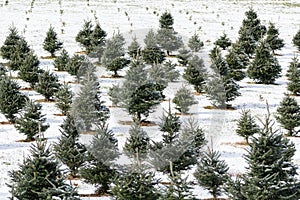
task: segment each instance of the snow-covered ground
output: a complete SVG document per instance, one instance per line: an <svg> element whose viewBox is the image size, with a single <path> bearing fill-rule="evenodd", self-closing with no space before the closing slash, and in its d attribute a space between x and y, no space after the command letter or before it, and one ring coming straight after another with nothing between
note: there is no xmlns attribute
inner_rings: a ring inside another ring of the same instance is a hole
<svg viewBox="0 0 300 200"><path fill-rule="evenodd" d="M278 59L283 68L282 77L276 81L277 85L268 85L248 84L249 78L240 82L242 95L232 102L236 110L208 110L203 107L211 104L204 95L196 96L199 103L191 108L192 117L198 119L199 123L206 131L206 138L215 149L221 151L222 157L229 165L231 174L238 174L243 172L246 164L243 158L245 151L243 147L236 147L230 144L243 139L234 133L241 108L251 109L253 116L262 117L266 114L265 101L261 101L260 95L269 102L271 112L273 113L281 100L286 89L287 81L285 75L288 64L294 55L300 54L292 44L292 38L300 28L300 1L246 0L199 0L195 1L189 0L104 0L100 1L92 0L88 1L70 0L54 1L33 1L9 0L8 5L2 0L0 4L0 47L8 34L8 28L13 25L23 34L30 45L39 57L47 55L42 46L47 31L50 25L54 27L59 37L64 43L64 47L72 54L82 49L75 41L75 36L81 28L84 20L98 18L103 29L111 36L118 30L125 36L128 45L133 36L137 36L141 44L144 36L150 28L157 29L160 14L166 10L170 11L174 18L174 29L183 36L185 41L196 32L200 35L201 39L206 44L199 54L208 64L207 55L213 43L224 31L234 41L237 37L238 31L244 17L244 13L251 5L259 16L263 24L268 25L269 21L274 22L280 33L280 37L284 39L286 45L279 53ZM8 188L6 184L9 180L8 171L15 169L27 154L30 143L15 142L26 137L18 133L12 125L0 125L0 199L4 199L9 196ZM119 123L119 121L130 119L128 115L122 108L111 107L110 127L114 132L119 141L121 148L125 141L130 127ZM63 117L55 116L59 112L53 103L42 103L50 127L45 134L49 142L55 142L60 135L59 126L63 121ZM109 107L111 103L106 93L109 87L121 80L111 79L101 79L101 85L104 99ZM165 92L166 97L172 98L179 87L185 83L182 79L178 82L169 84ZM158 123L164 109L168 107L168 103L164 101L148 119ZM295 143L297 151L293 161L300 166L300 138L289 138ZM194 189L199 198L209 198L208 192L198 187ZM41 60L41 68L53 70L52 60ZM143 127L148 132L150 137L155 137L158 132L158 127ZM79 192L88 193L92 192L92 188L84 184L79 184ZM61 72L56 72L62 82L71 78L68 74ZM39 99L43 97L33 91L27 91L28 96L33 99ZM103 68L99 68L99 76L106 72ZM183 122L191 116L181 116ZM0 121L5 121L4 117L0 114ZM91 199L109 199L104 198L89 198ZM183 68L177 67L182 73ZM21 85L26 84L20 80ZM299 96L297 102L300 103Z"/></svg>

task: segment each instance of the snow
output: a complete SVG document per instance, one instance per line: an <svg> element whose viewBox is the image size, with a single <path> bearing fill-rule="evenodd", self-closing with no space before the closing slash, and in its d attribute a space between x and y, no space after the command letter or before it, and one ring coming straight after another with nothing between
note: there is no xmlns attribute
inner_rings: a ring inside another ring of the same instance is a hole
<svg viewBox="0 0 300 200"><path fill-rule="evenodd" d="M208 110L203 107L211 104L204 95L195 96L199 103L191 108L192 116L180 116L183 122L191 117L196 118L205 131L208 144L221 152L221 159L224 159L230 168L228 173L236 175L244 172L246 165L243 155L246 151L243 147L236 147L231 144L244 140L234 133L241 108L251 109L252 114L256 117L261 118L266 114L266 108L265 100L268 100L271 113L274 113L286 90L287 80L285 74L288 64L294 55L299 55L292 43L292 38L298 30L300 17L299 0L262 1L258 0L218 0L210 1L200 0L196 1L186 0L104 0L100 1L90 0L88 6L87 1L71 0L57 1L35 1L32 9L30 1L10 0L7 6L4 0L0 2L0 45L3 43L8 33L8 28L13 25L23 34L30 45L39 57L49 54L42 49L43 41L50 24L54 27L60 39L64 42L64 46L71 55L83 49L74 41L76 35L83 25L83 21L89 19L93 20L95 16L99 19L101 27L108 33L108 37L112 36L114 32L119 31L125 36L128 45L136 34L139 43L143 44L143 38L150 28L158 29L159 14L166 10L170 11L174 18L174 28L183 38L185 43L196 31L205 45L198 55L204 59L207 66L209 65L208 53L216 39L225 31L228 37L233 41L237 38L238 31L244 17L244 13L251 5L258 14L263 24L268 25L269 20L274 22L280 33L280 37L284 39L286 45L279 53L278 59L283 69L282 77L276 81L277 85L267 85L249 84L250 79L246 79L240 82L242 95L231 103L237 110ZM24 135L18 133L12 125L0 125L0 200L9 197L9 192L6 184L9 180L8 172L17 168L19 163L27 156L30 143L21 143L16 140L24 139ZM120 124L119 121L129 120L128 114L121 108L112 107L109 123L119 141L119 148L123 148L130 126ZM53 103L42 103L50 128L46 131L45 135L50 143L55 142L60 135L59 126L63 121L64 117L55 116L59 111ZM107 94L108 88L123 80L102 78L100 82L104 99L108 105L112 105ZM158 123L164 109L168 109L168 102L162 102L153 113L149 115L149 120ZM173 98L175 93L184 83L182 78L178 82L170 83L164 94L169 98ZM294 160L295 164L300 165L300 138L288 138L294 142L297 150ZM196 186L193 192L200 198L206 198L211 197L206 190ZM151 138L159 139L157 126L152 127L143 127L148 133ZM94 188L79 181L79 193L92 193ZM53 60L41 60L40 66L44 69L53 70ZM55 72L58 76L60 81L72 81L73 77L64 72ZM23 91L32 99L42 99L41 95L33 91ZM98 76L109 74L102 68L98 68ZM85 143L89 142L90 137L86 136L81 138ZM81 198L84 199L110 199L108 196L99 198ZM194 180L192 174L194 169L188 172L190 179ZM72 83L72 88L75 92L79 87ZM18 80L22 87L27 87L26 83ZM5 121L4 115L0 115L0 121ZM183 73L183 67L178 67L179 72ZM123 162L129 162L124 158ZM120 73L124 75L125 70ZM300 103L299 96L297 102ZM276 128L281 128L276 124Z"/></svg>

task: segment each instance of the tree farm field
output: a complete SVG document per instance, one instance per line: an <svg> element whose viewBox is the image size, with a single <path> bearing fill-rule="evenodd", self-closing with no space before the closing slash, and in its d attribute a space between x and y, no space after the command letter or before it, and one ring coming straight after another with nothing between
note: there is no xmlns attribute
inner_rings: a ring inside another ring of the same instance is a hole
<svg viewBox="0 0 300 200"><path fill-rule="evenodd" d="M214 0L210 1L200 0L196 1L186 0L104 0L100 1L90 0L40 1L2 0L0 4L0 48L9 33L9 28L13 26L17 28L19 34L23 36L40 61L39 67L44 70L49 70L57 76L60 83L68 82L71 89L77 98L80 88L80 84L76 83L76 77L71 75L67 72L55 70L54 59L49 59L50 54L43 47L43 43L50 25L54 28L59 39L71 57L75 54L84 55L84 48L74 39L83 26L85 20L98 21L103 29L107 34L106 39L112 38L117 33L124 35L126 52L134 37L141 46L145 48L144 39L149 30L157 31L160 27L159 21L160 17L165 11L170 12L174 20L173 28L181 38L186 48L189 40L194 34L198 34L200 39L204 44L199 51L191 53L202 59L209 74L214 72L211 68L212 62L209 55L214 47L214 42L225 33L232 42L238 41L239 31L246 13L251 7L257 13L261 23L267 27L271 21L279 31L279 37L284 40L284 47L276 51L275 55L282 69L280 77L275 80L274 84L255 84L253 80L247 77L238 82L240 95L230 102L232 109L214 109L206 93L197 93L192 85L183 78L185 67L181 65L176 57L179 52L175 51L166 57L166 61L171 61L180 75L178 80L168 83L167 87L163 90L164 98L153 110L147 118L151 125L142 127L152 141L159 141L163 138L159 127L163 114L169 109L178 116L181 122L185 123L191 119L196 120L205 133L206 145L203 149L212 148L220 152L220 158L226 162L229 168L228 173L233 177L245 173L247 165L244 156L249 148L244 139L236 134L237 122L243 109L249 109L258 124L262 126L258 119L263 119L267 114L267 101L272 118L275 122L274 128L284 133L288 132L274 119L276 111L287 91L288 80L286 76L289 64L295 56L299 56L300 52L293 44L292 40L300 28L300 2L295 0L260 1L256 0ZM125 67L118 72L119 77L112 77L112 73L99 63L97 58L88 58L96 67L96 73L100 86L101 98L110 111L110 116L107 123L118 141L118 147L121 152L128 138L132 123L132 117L124 108L114 105L109 95L109 90L113 85L122 84L129 67ZM18 169L24 158L30 155L29 148L35 142L19 142L27 137L18 131L12 124L1 123L0 128L0 199L5 199L11 196L7 185L10 181L9 172ZM53 102L40 101L44 96L34 90L26 90L30 85L17 77L17 71L8 72L21 87L21 93L26 95L29 99L39 101L42 105L41 113L46 117L45 123L49 126L44 135L50 145L56 143L61 135L60 128L67 116L60 116L60 111ZM172 101L177 91L184 86L189 89L197 102L191 106L187 114L180 114L175 105ZM73 186L77 187L79 194L89 194L94 193L96 187L79 179L72 181ZM191 190L198 199L212 198L211 194L204 188L194 183ZM293 160L296 166L300 167L300 137L288 137L295 145L296 151ZM197 166L193 166L188 170L184 172L190 182L197 183L193 175ZM91 142L92 134L80 134L80 141L87 145ZM122 154L118 160L118 164L125 165L132 161ZM155 175L162 182L168 182L167 176L160 172ZM101 197L80 197L84 199L114 199L108 195ZM8 122L4 115L0 113L0 122ZM0 57L0 62L5 65L8 61ZM221 53L224 57L229 53L222 49ZM294 96L299 105L300 97ZM220 197L228 198L224 193Z"/></svg>

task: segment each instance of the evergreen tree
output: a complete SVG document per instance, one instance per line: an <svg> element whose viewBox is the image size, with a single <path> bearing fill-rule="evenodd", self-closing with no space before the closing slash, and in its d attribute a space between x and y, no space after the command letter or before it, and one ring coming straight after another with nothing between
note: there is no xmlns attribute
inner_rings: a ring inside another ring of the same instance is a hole
<svg viewBox="0 0 300 200"><path fill-rule="evenodd" d="M21 39L17 41L16 42L14 45L13 50L10 54L10 59L8 63L9 68L12 70L19 70L20 67L23 63L25 58L30 51L31 51L28 45L26 40L22 37L21 38Z"/></svg>
<svg viewBox="0 0 300 200"><path fill-rule="evenodd" d="M287 74L286 72L287 79L290 81L287 84L287 90L291 92L295 95L299 95L300 91L300 65L299 61L297 57L294 57L288 67Z"/></svg>
<svg viewBox="0 0 300 200"><path fill-rule="evenodd" d="M238 43L236 43L231 46L233 47L228 50L228 54L226 56L226 61L228 65L229 71L229 76L233 78L236 81L240 81L246 77L246 73L245 70L249 64L250 62L249 58L245 52L242 49Z"/></svg>
<svg viewBox="0 0 300 200"><path fill-rule="evenodd" d="M58 41L57 34L52 26L50 26L46 35L46 38L44 39L43 46L44 50L48 51L51 55L52 58L56 57L55 56L55 52L61 49L63 44L62 42Z"/></svg>
<svg viewBox="0 0 300 200"><path fill-rule="evenodd" d="M79 70L85 59L86 58L82 55L78 55L76 54L72 56L66 66L66 71L70 74L74 76L78 76L78 74Z"/></svg>
<svg viewBox="0 0 300 200"><path fill-rule="evenodd" d="M292 40L294 45L296 46L299 51L300 51L300 29L293 38L293 40Z"/></svg>
<svg viewBox="0 0 300 200"><path fill-rule="evenodd" d="M10 187L11 199L25 200L36 199L52 200L53 199L59 199L80 200L79 196L74 188L70 185L65 182L65 178L60 168L59 164L53 156L50 148L46 146L46 141L37 140L36 144L31 145L30 151L31 155L23 160L23 164L22 162L17 170L10 171L9 175L11 179L8 185Z"/></svg>
<svg viewBox="0 0 300 200"><path fill-rule="evenodd" d="M123 57L117 57L119 58L115 58L108 66L106 66L108 70L114 72L113 77L118 77L119 75L118 76L118 71L126 67L130 62L131 61Z"/></svg>
<svg viewBox="0 0 300 200"><path fill-rule="evenodd" d="M37 82L38 82L38 78L43 71L43 70L39 68L39 66L40 62L35 54L31 51L26 55L26 56L24 60L19 68L18 76L24 81L29 83L31 88L34 88Z"/></svg>
<svg viewBox="0 0 300 200"><path fill-rule="evenodd" d="M155 64L151 66L148 71L149 73L149 81L152 82L159 84L165 87L169 86L168 85L167 73L164 65L162 64Z"/></svg>
<svg viewBox="0 0 300 200"><path fill-rule="evenodd" d="M150 29L147 33L144 39L144 43L146 47L151 47L149 48L153 47L157 47L156 33L152 30L154 29Z"/></svg>
<svg viewBox="0 0 300 200"><path fill-rule="evenodd" d="M69 85L65 83L59 87L58 91L54 94L55 104L57 108L61 110L62 114L65 115L67 114L71 107L73 95L73 92L69 89L71 89Z"/></svg>
<svg viewBox="0 0 300 200"><path fill-rule="evenodd" d="M176 104L176 108L179 112L183 114L187 114L189 110L189 108L193 105L198 103L193 95L189 89L184 86L177 91L173 100L171 101Z"/></svg>
<svg viewBox="0 0 300 200"><path fill-rule="evenodd" d="M104 104L105 102L101 100L100 88L98 80L94 73L93 69L89 69L86 73L82 82L78 96L74 101L72 108L74 112L74 116L79 127L80 127L80 131L88 131L92 130L92 126L101 127L103 126L109 117L109 110Z"/></svg>
<svg viewBox="0 0 300 200"><path fill-rule="evenodd" d="M284 44L283 39L279 38L278 35L279 37L279 32L278 30L273 23L271 23L270 21L269 26L267 30L266 42L269 44L271 49L272 49L273 53L273 55L275 50L280 50L283 46L284 48Z"/></svg>
<svg viewBox="0 0 300 200"><path fill-rule="evenodd" d="M118 85L113 85L113 86L109 88L108 94L113 106L119 106L122 100L122 91L121 93L122 88L121 88L120 84L116 84Z"/></svg>
<svg viewBox="0 0 300 200"><path fill-rule="evenodd" d="M224 50L228 47L231 46L231 42L229 38L227 36L225 32L224 32L222 36L216 40L214 44L217 45Z"/></svg>
<svg viewBox="0 0 300 200"><path fill-rule="evenodd" d="M176 56L178 60L178 63L185 67L188 65L188 61L192 55L191 54L189 50L184 47L183 47L178 50L179 54L177 55Z"/></svg>
<svg viewBox="0 0 300 200"><path fill-rule="evenodd" d="M68 62L69 64L70 58L68 52L64 49L62 49L61 54L55 59L53 64L55 68L59 71L66 71L67 67Z"/></svg>
<svg viewBox="0 0 300 200"><path fill-rule="evenodd" d="M135 36L130 44L127 49L128 51L128 55L129 53L130 57L134 59L138 57L136 56L141 56L141 47L137 40L136 36Z"/></svg>
<svg viewBox="0 0 300 200"><path fill-rule="evenodd" d="M3 66L0 62L0 80L1 78L6 76L7 68L6 70L5 66Z"/></svg>
<svg viewBox="0 0 300 200"><path fill-rule="evenodd" d="M92 47L87 49L88 51L89 52L87 53L92 52L100 48L104 48L103 47L105 44L107 34L101 27L99 22L96 22L96 25L92 32L90 36L91 36L91 45Z"/></svg>
<svg viewBox="0 0 300 200"><path fill-rule="evenodd" d="M198 34L196 33L189 39L188 44L189 48L194 52L198 52L204 45L204 44L200 39Z"/></svg>
<svg viewBox="0 0 300 200"><path fill-rule="evenodd" d="M246 140L247 144L249 144L249 137L250 137L259 132L259 127L256 123L254 118L252 116L250 112L250 110L247 110L243 109L241 113L241 115L238 121L237 126L236 133L240 136L244 137Z"/></svg>
<svg viewBox="0 0 300 200"><path fill-rule="evenodd" d="M168 111L163 113L163 115L161 119L161 123L159 124L160 130L160 131L168 133L169 134L163 135L163 139L166 143L170 142L175 138L177 137L177 133L179 132L181 125L180 118L172 113L171 110L171 106L169 101L169 107Z"/></svg>
<svg viewBox="0 0 300 200"><path fill-rule="evenodd" d="M15 52L16 48L15 47L21 39L22 38L19 34L17 29L15 29L17 28L13 26L9 28L9 33L5 40L3 45L0 49L1 57L8 60L11 60L11 55Z"/></svg>
<svg viewBox="0 0 300 200"><path fill-rule="evenodd" d="M266 31L266 27L263 25L261 25L260 19L259 19L257 14L251 7L249 10L245 12L246 17L243 21L239 31L239 37L238 41L246 54L250 56L254 53L257 45L257 42L265 35Z"/></svg>
<svg viewBox="0 0 300 200"><path fill-rule="evenodd" d="M161 16L159 20L159 25L160 29L173 29L174 20L171 14L172 13L170 13L166 11L161 15Z"/></svg>
<svg viewBox="0 0 300 200"><path fill-rule="evenodd" d="M36 135L44 132L48 129L49 125L45 125L44 123L46 119L44 117L46 116L41 114L42 105L33 101L29 100L28 100L25 105L20 115L21 116L17 118L15 122L16 122L15 126L18 131L26 135L26 141L30 141L34 140Z"/></svg>
<svg viewBox="0 0 300 200"><path fill-rule="evenodd" d="M189 83L194 86L194 89L199 93L203 92L205 83L206 82L205 78L206 76L206 72L204 64L203 59L199 58L198 56L194 55L188 62L188 64L184 71L183 78L189 82L187 83Z"/></svg>
<svg viewBox="0 0 300 200"><path fill-rule="evenodd" d="M208 152L206 152L199 162L196 170L194 174L194 175L198 182L200 186L201 186L209 190L210 193L213 197L215 200L222 192L222 187L226 182L229 177L227 173L229 169L228 165L222 160L220 160L220 153L212 149L208 149Z"/></svg>
<svg viewBox="0 0 300 200"><path fill-rule="evenodd" d="M258 199L262 200L277 199L285 199L296 200L300 198L299 187L300 189L300 183L297 177L296 167L292 160L296 150L294 145L277 130L273 128L274 123L270 118L269 110L263 122L263 129L260 130L258 137L253 137L252 142L250 144L250 148L245 156L245 158L248 164L247 170L245 174L241 175L241 178L236 181L231 180L230 188L226 190L230 198L234 200L241 199L249 200Z"/></svg>
<svg viewBox="0 0 300 200"><path fill-rule="evenodd" d="M36 91L44 96L47 101L50 101L51 99L58 90L61 84L59 83L58 82L58 77L49 71L45 71L38 77L38 81L35 86Z"/></svg>
<svg viewBox="0 0 300 200"><path fill-rule="evenodd" d="M142 51L142 56L144 61L149 64L152 64L157 63L155 64L162 63L165 59L165 55L163 51L159 48L157 42L156 35L152 29L151 28L145 37L144 41L145 45L145 47Z"/></svg>
<svg viewBox="0 0 300 200"><path fill-rule="evenodd" d="M24 95L19 91L20 87L17 82L16 82L8 77L4 76L0 78L0 110L3 115L11 122L14 123L16 116L15 116L24 106L26 102L27 97Z"/></svg>
<svg viewBox="0 0 300 200"><path fill-rule="evenodd" d="M70 176L75 177L79 175L79 171L80 167L84 165L87 150L85 146L79 142L79 136L80 136L76 126L76 123L73 116L69 114L68 114L62 125L60 130L61 134L60 138L59 138L57 143L55 143L54 148L54 153L57 158L70 169Z"/></svg>
<svg viewBox="0 0 300 200"><path fill-rule="evenodd" d="M219 76L225 77L225 76L229 77L229 75L230 71L227 63L225 59L222 57L220 48L217 46L215 46L211 51L209 55L211 59L212 64L211 67L215 73L221 75Z"/></svg>
<svg viewBox="0 0 300 200"><path fill-rule="evenodd" d="M84 26L83 24L82 30L80 30L76 36L75 41L81 44L85 49L88 54L92 48L92 41L91 36L93 32L93 26L91 21L89 20L84 20Z"/></svg>
<svg viewBox="0 0 300 200"><path fill-rule="evenodd" d="M273 84L278 77L280 77L281 70L282 70L280 65L279 64L277 58L272 55L272 51L269 45L266 41L261 41L255 52L255 56L253 61L248 68L247 72L249 77L250 78L254 79L256 82L264 84Z"/></svg>
<svg viewBox="0 0 300 200"><path fill-rule="evenodd" d="M286 95L282 100L280 103L280 105L277 109L277 112L276 119L282 126L284 128L288 131L287 135L290 136L294 136L299 132L295 130L295 128L300 126L300 107L297 102L295 98L291 97L288 95Z"/></svg>
<svg viewBox="0 0 300 200"><path fill-rule="evenodd" d="M97 187L96 194L103 194L107 193L110 188L110 184L113 180L117 173L114 167L114 160L118 158L119 154L117 140L114 136L113 132L107 128L107 125L102 128L97 130L95 135L92 140L88 148L89 154L87 158L86 157L87 161L84 166L80 171L81 176L85 182L96 185Z"/></svg>
<svg viewBox="0 0 300 200"><path fill-rule="evenodd" d="M169 82L173 82L180 78L180 73L177 69L176 71L176 65L171 62L173 61L168 60L170 61L168 61L163 64L164 66L165 76L168 81Z"/></svg>

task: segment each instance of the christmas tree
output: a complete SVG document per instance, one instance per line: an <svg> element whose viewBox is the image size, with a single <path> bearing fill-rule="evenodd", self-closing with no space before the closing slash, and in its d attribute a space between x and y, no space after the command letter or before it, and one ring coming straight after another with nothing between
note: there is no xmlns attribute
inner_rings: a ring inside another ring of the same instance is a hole
<svg viewBox="0 0 300 200"><path fill-rule="evenodd" d="M279 32L278 30L273 23L270 22L269 26L267 30L266 41L270 46L271 50L272 48L273 53L273 55L275 50L280 50L283 46L284 48L284 44L283 39L279 38Z"/></svg>
<svg viewBox="0 0 300 200"><path fill-rule="evenodd" d="M93 32L93 26L91 21L89 20L84 20L84 24L82 28L83 29L79 31L75 38L76 42L80 43L85 49L88 54L92 48L92 43L91 36Z"/></svg>
<svg viewBox="0 0 300 200"><path fill-rule="evenodd" d="M8 63L8 67L12 70L19 70L20 66L22 66L23 63L25 58L30 51L31 51L28 45L26 40L22 37L21 38L21 39L17 41L16 42L14 45L13 50L10 54L10 59Z"/></svg>
<svg viewBox="0 0 300 200"><path fill-rule="evenodd" d="M20 164L18 169L14 170L9 173L11 179L8 185L10 188L11 198L20 200L39 199L49 200L54 199L59 199L80 200L79 196L76 190L70 185L65 182L65 178L63 172L60 168L59 164L56 160L51 152L51 148L47 146L46 141L39 140L31 146L30 151L31 155L23 160L23 163Z"/></svg>
<svg viewBox="0 0 300 200"><path fill-rule="evenodd" d="M4 42L3 47L2 45L0 49L1 55L1 57L8 60L11 60L11 57L13 53L14 53L16 49L15 47L22 38L19 34L17 29L15 29L17 28L13 26L9 28L9 33Z"/></svg>
<svg viewBox="0 0 300 200"><path fill-rule="evenodd" d="M300 91L300 65L299 61L297 57L294 57L288 67L287 74L286 72L287 79L290 81L287 84L287 90L291 92L295 95L299 95Z"/></svg>
<svg viewBox="0 0 300 200"><path fill-rule="evenodd" d="M142 57L145 62L149 64L152 64L157 63L155 64L162 63L165 59L165 54L158 46L157 42L156 35L152 29L151 28L145 37L144 41L145 45L144 49L142 51Z"/></svg>
<svg viewBox="0 0 300 200"><path fill-rule="evenodd" d="M91 43L92 47L87 49L89 54L90 51L91 52L96 51L102 48L105 44L107 34L101 27L99 22L96 22L96 25L92 32L90 36L91 36Z"/></svg>
<svg viewBox="0 0 300 200"><path fill-rule="evenodd" d="M167 74L165 67L163 64L154 64L149 68L148 72L149 74L149 80L150 82L154 82L163 86L166 87L168 86L168 80L166 76Z"/></svg>
<svg viewBox="0 0 300 200"><path fill-rule="evenodd" d="M161 16L159 20L159 25L161 29L173 29L174 20L171 14L172 13L170 13L166 11L161 15Z"/></svg>
<svg viewBox="0 0 300 200"><path fill-rule="evenodd" d="M176 108L179 112L183 114L187 114L189 110L189 108L193 105L198 103L195 98L191 92L187 87L183 86L177 91L173 100L171 101L176 104Z"/></svg>
<svg viewBox="0 0 300 200"><path fill-rule="evenodd" d="M185 67L188 65L188 61L191 56L192 56L189 50L187 49L184 46L178 50L178 55L176 55L179 64Z"/></svg>
<svg viewBox="0 0 300 200"><path fill-rule="evenodd" d="M49 125L45 125L44 123L46 120L45 115L41 114L42 105L31 100L28 100L25 105L21 112L20 117L17 118L15 122L15 128L21 133L25 134L26 136L26 141L30 141L34 140L38 133L39 134L45 132L49 127Z"/></svg>
<svg viewBox="0 0 300 200"><path fill-rule="evenodd" d="M298 131L295 130L295 128L300 126L300 107L297 102L295 98L291 97L288 95L286 95L282 100L280 103L279 107L277 108L277 112L276 119L281 125L284 128L288 131L287 135L289 136L293 136L297 135Z"/></svg>
<svg viewBox="0 0 300 200"><path fill-rule="evenodd" d="M141 47L137 40L136 36L135 36L130 44L127 49L128 51L128 55L129 53L130 57L134 59L138 57L136 56L141 56Z"/></svg>
<svg viewBox="0 0 300 200"><path fill-rule="evenodd" d="M47 101L50 101L51 99L58 90L61 84L59 83L58 82L58 77L54 74L49 71L44 71L43 73L39 75L38 80L38 81L35 86L36 91L44 96Z"/></svg>
<svg viewBox="0 0 300 200"><path fill-rule="evenodd" d="M198 52L204 45L204 44L200 39L198 34L196 33L189 39L188 44L189 48L194 52Z"/></svg>
<svg viewBox="0 0 300 200"><path fill-rule="evenodd" d="M299 52L300 50L300 29L293 38L293 40L292 40L294 45L298 48Z"/></svg>
<svg viewBox="0 0 300 200"><path fill-rule="evenodd" d="M255 51L255 55L254 59L248 68L247 72L249 77L250 78L254 79L256 82L264 84L272 84L274 83L276 79L280 77L281 70L282 70L280 65L279 64L277 59L272 54L272 49L271 49L269 44L264 40L262 41L261 41L259 45Z"/></svg>
<svg viewBox="0 0 300 200"><path fill-rule="evenodd" d="M116 58L107 66L106 66L108 70L113 72L114 74L111 76L115 77L119 77L118 72L120 70L126 67L130 62L131 61L123 57L118 57Z"/></svg>
<svg viewBox="0 0 300 200"><path fill-rule="evenodd" d="M44 39L43 46L44 50L48 51L51 55L52 58L56 57L55 56L55 52L61 49L63 44L62 42L58 41L57 34L52 26L51 25L46 35L46 38Z"/></svg>
<svg viewBox="0 0 300 200"><path fill-rule="evenodd" d="M231 41L227 36L225 32L224 32L222 36L216 40L214 44L218 46L224 50L228 47L231 46Z"/></svg>
<svg viewBox="0 0 300 200"><path fill-rule="evenodd" d="M74 96L72 91L70 90L71 88L68 84L64 83L59 87L57 92L54 94L55 104L57 108L59 108L62 114L65 115L67 114L71 107L72 101L73 96Z"/></svg>
<svg viewBox="0 0 300 200"><path fill-rule="evenodd" d="M169 82L173 82L179 79L180 75L180 73L177 69L176 71L176 65L172 63L173 62L169 60L169 61L164 62L164 66L165 76L168 81Z"/></svg>
<svg viewBox="0 0 300 200"><path fill-rule="evenodd" d="M69 74L77 77L78 76L78 72L85 59L86 58L82 55L78 55L76 54L72 56L66 66L66 70Z"/></svg>
<svg viewBox="0 0 300 200"><path fill-rule="evenodd" d="M60 55L55 58L57 59L55 59L53 64L55 68L59 71L66 71L67 65L69 63L70 59L68 52L64 49L63 48Z"/></svg>

